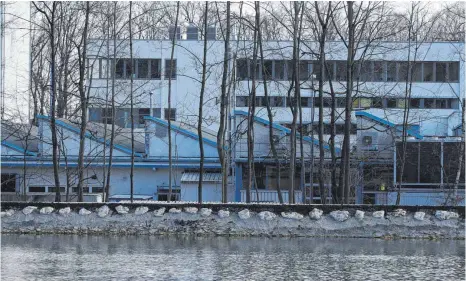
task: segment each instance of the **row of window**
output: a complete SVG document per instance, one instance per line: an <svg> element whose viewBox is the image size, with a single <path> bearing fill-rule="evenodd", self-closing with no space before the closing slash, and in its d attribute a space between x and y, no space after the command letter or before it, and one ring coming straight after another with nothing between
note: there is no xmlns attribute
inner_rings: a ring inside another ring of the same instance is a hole
<svg viewBox="0 0 466 281"><path fill-rule="evenodd" d="M113 59L95 59L97 60L90 59L89 62L92 67L91 71L92 73L92 78L99 79L112 78L111 72L112 73L111 69L115 69L115 79L130 79L132 73L133 79L161 79L162 67L162 59L134 59L131 64L131 59L123 58L118 58L116 61L116 67L108 68L113 65ZM170 59L165 59L164 75L165 79L171 78L176 80L176 69L177 71L176 59L174 59L170 65Z"/></svg>
<svg viewBox="0 0 466 281"><path fill-rule="evenodd" d="M41 193L55 193L56 191L56 187L54 186L29 186L28 188L28 192ZM83 187L83 193L102 193L103 191L103 187L98 186L94 186L92 187ZM70 190L71 193L77 193L77 187L72 187ZM66 188L64 187L60 187L60 193L66 193Z"/></svg>
<svg viewBox="0 0 466 281"><path fill-rule="evenodd" d="M406 99L402 98L365 98L357 98L353 99L352 104L353 108L405 108ZM408 100L410 108L420 108L443 109L459 109L459 103L458 99L450 98L412 98ZM273 96L268 98L270 107L286 107L290 105L295 98ZM250 96L236 96L236 107L248 107L250 100ZM346 108L346 97L337 97L335 100L335 108ZM312 103L313 101L311 97L301 97L301 106L307 108L312 107ZM264 96L258 96L255 100L255 107L266 107L266 100ZM332 99L327 97L323 98L323 108L331 108ZM320 101L318 98L314 98L314 103L315 107L320 107Z"/></svg>
<svg viewBox="0 0 466 281"><path fill-rule="evenodd" d="M311 130L312 128L315 137L316 137L319 131L319 125L317 122L313 124L311 128L311 124L307 124L303 125L303 135L311 135ZM344 130L345 124L335 124L335 131L337 135L342 134L344 134ZM323 133L327 135L331 134L331 124L327 123L323 123ZM356 134L357 130L357 124L351 124L350 133L351 134ZM285 124L281 124L281 125L290 129L291 129L291 124L287 123L283 123ZM301 128L298 124L297 128L297 132L301 134Z"/></svg>
<svg viewBox="0 0 466 281"><path fill-rule="evenodd" d="M411 62L411 63L399 61L365 61L361 63L356 62L354 80L358 80L362 82L400 82L411 81L411 74L413 82L459 82L459 62ZM264 76L266 80L292 80L293 68L293 62L290 60L264 60L263 67L259 60L257 63L255 78L261 81ZM324 76L324 80L341 81L346 81L347 77L347 61L327 61ZM312 61L304 60L299 62L299 76L301 81L311 80L311 75L315 75L313 79L318 79L321 71L319 61ZM237 59L237 76L239 80L248 80L252 78L253 61L250 59Z"/></svg>
<svg viewBox="0 0 466 281"><path fill-rule="evenodd" d="M113 123L113 116L111 108L89 108L89 121L111 124ZM149 116L157 117L158 118L162 118L162 108L152 108L152 116L149 108L138 108L134 110L134 115L135 123L136 127L140 127L145 124L144 117ZM117 108L115 114L115 125L126 128L131 127L131 110L127 108ZM167 120L170 112L170 118L172 121L176 121L176 108L171 108L171 110L164 108L164 119Z"/></svg>

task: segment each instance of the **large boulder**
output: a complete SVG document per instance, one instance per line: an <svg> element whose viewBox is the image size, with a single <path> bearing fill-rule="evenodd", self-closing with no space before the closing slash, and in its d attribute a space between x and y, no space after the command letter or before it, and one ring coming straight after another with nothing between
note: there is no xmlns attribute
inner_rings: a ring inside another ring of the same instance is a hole
<svg viewBox="0 0 466 281"><path fill-rule="evenodd" d="M195 214L198 212L198 208L194 207L185 207L184 210L186 213Z"/></svg>
<svg viewBox="0 0 466 281"><path fill-rule="evenodd" d="M385 214L386 213L382 210L378 211L374 211L372 214L373 217L376 218L384 218Z"/></svg>
<svg viewBox="0 0 466 281"><path fill-rule="evenodd" d="M459 217L458 213L448 211L444 211L438 210L435 213L435 217L440 220L456 219L459 218Z"/></svg>
<svg viewBox="0 0 466 281"><path fill-rule="evenodd" d="M228 210L219 210L218 215L220 218L224 218L229 217L230 213Z"/></svg>
<svg viewBox="0 0 466 281"><path fill-rule="evenodd" d="M281 213L282 217L290 219L300 220L303 219L303 215L295 212L283 212Z"/></svg>
<svg viewBox="0 0 466 281"><path fill-rule="evenodd" d="M206 217L210 216L212 212L212 209L206 208L201 208L200 212L201 216Z"/></svg>
<svg viewBox="0 0 466 281"><path fill-rule="evenodd" d="M247 209L245 209L243 210L239 212L238 211L238 215L240 218L241 219L246 220L244 219L249 219L251 215L250 216L250 211Z"/></svg>
<svg viewBox="0 0 466 281"><path fill-rule="evenodd" d="M162 217L164 215L166 208L164 207L159 208L158 210L156 210L153 212L154 216L158 217Z"/></svg>
<svg viewBox="0 0 466 281"><path fill-rule="evenodd" d="M12 209L10 209L4 212L1 212L1 217L5 217L3 216L9 217L11 216L16 212Z"/></svg>
<svg viewBox="0 0 466 281"><path fill-rule="evenodd" d="M54 210L54 208L52 207L44 207L42 208L41 208L39 212L41 213L39 214L51 214Z"/></svg>
<svg viewBox="0 0 466 281"><path fill-rule="evenodd" d="M365 212L360 210L356 210L355 214L355 218L359 220L363 220L365 215Z"/></svg>
<svg viewBox="0 0 466 281"><path fill-rule="evenodd" d="M421 221L423 221L425 216L425 212L415 212L414 217L414 219Z"/></svg>
<svg viewBox="0 0 466 281"><path fill-rule="evenodd" d="M141 206L137 208L136 207L135 214L136 215L141 215L147 213L149 210L149 208L145 206Z"/></svg>
<svg viewBox="0 0 466 281"><path fill-rule="evenodd" d="M321 218L323 214L323 210L319 210L321 209L314 208L309 214L310 218L314 220L318 220L321 219Z"/></svg>
<svg viewBox="0 0 466 281"><path fill-rule="evenodd" d="M259 216L261 220L265 220L270 221L268 220L272 220L277 216L273 213L268 211L263 211L258 214L258 216Z"/></svg>
<svg viewBox="0 0 466 281"><path fill-rule="evenodd" d="M27 215L30 214L36 210L38 208L35 206L28 206L26 207L22 210L23 214Z"/></svg>
<svg viewBox="0 0 466 281"><path fill-rule="evenodd" d="M128 214L129 210L129 208L121 205L118 206L114 209L116 210L118 214Z"/></svg>
<svg viewBox="0 0 466 281"><path fill-rule="evenodd" d="M81 208L79 212L79 215L88 215L92 213L92 212L84 208Z"/></svg>
<svg viewBox="0 0 466 281"><path fill-rule="evenodd" d="M347 211L332 211L330 214L331 217L337 221L342 222L346 221L349 217L349 212Z"/></svg>
<svg viewBox="0 0 466 281"><path fill-rule="evenodd" d="M397 209L392 212L392 216L397 217L402 217L406 216L406 212L407 214L406 210L402 209Z"/></svg>
<svg viewBox="0 0 466 281"><path fill-rule="evenodd" d="M110 208L106 205L101 206L98 210L98 216L102 218L107 216L110 212Z"/></svg>
<svg viewBox="0 0 466 281"><path fill-rule="evenodd" d="M169 211L169 213L176 214L177 214L181 213L181 209L175 208L170 208Z"/></svg>
<svg viewBox="0 0 466 281"><path fill-rule="evenodd" d="M67 215L71 213L71 208L69 207L64 207L66 208L59 209L58 213L63 216Z"/></svg>

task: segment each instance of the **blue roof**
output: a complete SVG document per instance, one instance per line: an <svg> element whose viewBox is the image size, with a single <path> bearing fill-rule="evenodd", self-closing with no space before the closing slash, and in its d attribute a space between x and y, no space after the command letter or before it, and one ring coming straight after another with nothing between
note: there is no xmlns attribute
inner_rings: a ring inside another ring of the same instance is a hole
<svg viewBox="0 0 466 281"><path fill-rule="evenodd" d="M24 153L30 156L37 156L37 153L33 152L32 152L14 144L7 141L6 140L2 140L1 144L9 148L19 152Z"/></svg>
<svg viewBox="0 0 466 281"><path fill-rule="evenodd" d="M55 119L56 125L57 125L67 129L75 133L80 134L81 130L62 121ZM103 138L99 138L95 136L88 132L86 132L84 137L90 138L88 139L94 140L100 143L105 143L110 146L110 140L106 140L106 142ZM131 155L132 152L131 149L125 147L117 144L114 144L114 148L118 150ZM50 121L50 117L49 116L37 115L37 118ZM134 155L138 157L142 157L144 156L140 153L135 152Z"/></svg>
<svg viewBox="0 0 466 281"><path fill-rule="evenodd" d="M369 119L380 124L398 130L396 131L404 131L393 123L381 118L367 112L363 111L356 111L355 114L356 117L364 117ZM406 132L409 135L413 136L418 139L423 139L423 136L416 132L408 129Z"/></svg>
<svg viewBox="0 0 466 281"><path fill-rule="evenodd" d="M192 132L173 124L170 125L171 129L176 131L196 140L199 140L199 136L196 134ZM152 121L168 128L168 122L159 118L154 117L150 116L144 116L144 120ZM203 138L203 142L216 148L217 147L217 143L216 142L211 140L204 137Z"/></svg>
<svg viewBox="0 0 466 281"><path fill-rule="evenodd" d="M274 123L272 123L272 127L278 130L285 132L286 133L290 135L291 131L290 129L278 124ZM270 122L268 120L255 116L254 117L254 121L255 121L264 125L269 126ZM304 136L303 139L304 140L308 142L314 143L315 145L319 145L319 141L312 138L308 136ZM248 113L244 111L239 110L235 110L234 113L235 115L244 116L248 116ZM330 150L330 146L328 144L324 144L324 149L329 150ZM334 148L336 153L340 153L342 151L338 148ZM296 133L296 136L298 137L301 135L298 133Z"/></svg>

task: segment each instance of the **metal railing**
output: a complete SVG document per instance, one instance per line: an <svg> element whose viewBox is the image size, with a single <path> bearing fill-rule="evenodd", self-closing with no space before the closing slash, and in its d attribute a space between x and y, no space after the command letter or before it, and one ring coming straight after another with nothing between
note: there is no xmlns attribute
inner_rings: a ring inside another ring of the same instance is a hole
<svg viewBox="0 0 466 281"><path fill-rule="evenodd" d="M250 193L251 202L279 202L278 198L278 194L277 190L257 190L257 192L254 188ZM298 203L302 202L302 191L300 190L295 190L295 202ZM282 196L285 203L289 202L289 192L287 191L281 191ZM247 191L245 190L241 190L241 202L246 202L246 197Z"/></svg>

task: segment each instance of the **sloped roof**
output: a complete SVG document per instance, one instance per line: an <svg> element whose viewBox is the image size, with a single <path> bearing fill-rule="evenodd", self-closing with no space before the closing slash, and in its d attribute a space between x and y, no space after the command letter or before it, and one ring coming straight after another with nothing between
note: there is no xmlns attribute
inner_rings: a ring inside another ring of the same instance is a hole
<svg viewBox="0 0 466 281"><path fill-rule="evenodd" d="M286 133L286 134L290 134L292 130L281 125L274 123L272 123L272 127L276 129ZM269 126L270 122L267 120L260 117L254 116L254 121L255 121L264 125ZM312 138L308 136L304 136L303 139L304 141L314 143L314 145L319 145L319 141ZM234 110L234 114L239 116L243 116L247 117L248 113L244 111L238 110ZM329 150L330 150L330 146L328 144L324 144L324 149ZM340 153L342 151L338 148L334 148L336 153ZM296 137L300 137L300 133L296 133Z"/></svg>
<svg viewBox="0 0 466 281"><path fill-rule="evenodd" d="M369 113L364 111L356 111L355 114L356 117L363 117L373 121L384 126L396 129L398 131L402 132L403 130L401 129L393 123ZM418 139L423 139L423 136L416 132L408 129L406 132L407 134L412 136Z"/></svg>
<svg viewBox="0 0 466 281"><path fill-rule="evenodd" d="M27 154L34 155L38 152L38 127L33 125L16 123L10 123L2 120L1 129L1 134L2 144L6 146L19 152L26 152Z"/></svg>
<svg viewBox="0 0 466 281"><path fill-rule="evenodd" d="M129 134L127 133L121 134L115 130L116 132L114 142L114 148L128 154L131 154L131 139L129 136L129 146L128 143L128 137L123 136ZM103 135L105 131L104 128L104 123L100 129L94 122L88 122L94 130L88 128L86 134L85 132L85 137L96 141L100 143L104 143ZM65 128L74 133L79 134L80 130L77 125L65 119L57 118L56 121L56 125ZM139 141L135 141L135 156L140 157L144 156L140 153L145 151L144 140L142 143ZM38 115L37 118L45 120L50 121L50 117L46 116ZM108 138L106 141L107 145L111 144ZM107 136L110 136L108 129L107 130ZM135 134L135 136L139 134Z"/></svg>
<svg viewBox="0 0 466 281"><path fill-rule="evenodd" d="M197 129L193 127L183 123L172 121L171 124L171 129L177 132L192 138L199 141L199 136L197 133ZM210 130L203 128L203 139L204 143L215 147L217 146L216 139L216 133ZM145 120L151 121L168 128L168 122L159 118L149 116L145 116L144 119Z"/></svg>

